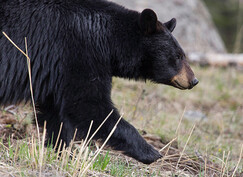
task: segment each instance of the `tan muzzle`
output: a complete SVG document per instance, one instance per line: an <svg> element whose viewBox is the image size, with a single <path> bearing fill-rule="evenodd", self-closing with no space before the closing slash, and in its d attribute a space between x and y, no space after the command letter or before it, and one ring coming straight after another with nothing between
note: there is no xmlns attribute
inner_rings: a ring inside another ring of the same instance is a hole
<svg viewBox="0 0 243 177"><path fill-rule="evenodd" d="M183 90L187 89L191 89L199 83L198 79L195 77L193 72L188 64L186 60L183 60L182 67L179 73L172 78L171 80L171 84L175 87Z"/></svg>

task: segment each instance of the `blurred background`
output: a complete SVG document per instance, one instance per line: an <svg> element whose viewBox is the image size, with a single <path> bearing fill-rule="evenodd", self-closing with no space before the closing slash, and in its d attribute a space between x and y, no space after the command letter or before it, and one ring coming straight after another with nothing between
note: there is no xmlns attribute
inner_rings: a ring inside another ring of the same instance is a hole
<svg viewBox="0 0 243 177"><path fill-rule="evenodd" d="M150 8L154 10L157 14L161 22L165 22L169 20L174 17L178 20L178 24L174 34L184 48L188 52L229 52L238 53L243 52L243 0L132 0L134 1L126 0L112 0L131 9L135 9L141 11L145 8Z"/></svg>
<svg viewBox="0 0 243 177"><path fill-rule="evenodd" d="M237 53L243 52L243 1L241 0L204 0L206 6L211 14L213 22L214 22L223 40L225 45L228 52L232 52Z"/></svg>

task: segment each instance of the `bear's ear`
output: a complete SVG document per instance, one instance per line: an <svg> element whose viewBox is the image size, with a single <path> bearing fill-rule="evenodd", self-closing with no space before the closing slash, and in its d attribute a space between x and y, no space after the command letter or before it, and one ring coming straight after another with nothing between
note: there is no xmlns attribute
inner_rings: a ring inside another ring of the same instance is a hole
<svg viewBox="0 0 243 177"><path fill-rule="evenodd" d="M164 24L170 32L174 32L172 31L175 29L176 25L176 20L177 19L173 18L171 20L165 23Z"/></svg>
<svg viewBox="0 0 243 177"><path fill-rule="evenodd" d="M153 10L149 9L144 9L146 10L143 10L140 16L139 22L141 30L142 30L144 34L151 34L155 32L156 32L157 24L157 16L155 12Z"/></svg>

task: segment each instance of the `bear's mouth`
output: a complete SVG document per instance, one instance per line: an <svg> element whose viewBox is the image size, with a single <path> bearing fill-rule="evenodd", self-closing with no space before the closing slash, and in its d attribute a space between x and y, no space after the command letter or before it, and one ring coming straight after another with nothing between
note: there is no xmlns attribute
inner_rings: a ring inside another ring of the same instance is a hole
<svg viewBox="0 0 243 177"><path fill-rule="evenodd" d="M183 90L190 89L190 88L185 87L180 84L177 80L173 80L172 83L173 86L179 89Z"/></svg>

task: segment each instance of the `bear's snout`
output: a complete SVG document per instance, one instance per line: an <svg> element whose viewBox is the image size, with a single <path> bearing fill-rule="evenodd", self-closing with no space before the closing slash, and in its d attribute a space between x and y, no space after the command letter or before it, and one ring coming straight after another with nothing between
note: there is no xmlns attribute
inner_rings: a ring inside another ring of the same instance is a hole
<svg viewBox="0 0 243 177"><path fill-rule="evenodd" d="M182 68L181 68L180 72L171 79L171 85L182 90L189 89L191 89L196 86L199 82L199 81L195 76L192 70L186 60L184 60L182 64Z"/></svg>
<svg viewBox="0 0 243 177"><path fill-rule="evenodd" d="M191 89L199 83L199 80L195 77L190 83L190 88L188 89Z"/></svg>

